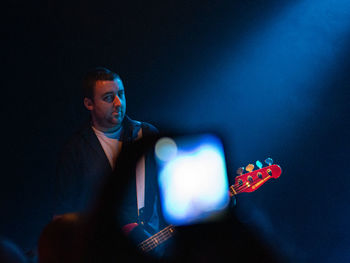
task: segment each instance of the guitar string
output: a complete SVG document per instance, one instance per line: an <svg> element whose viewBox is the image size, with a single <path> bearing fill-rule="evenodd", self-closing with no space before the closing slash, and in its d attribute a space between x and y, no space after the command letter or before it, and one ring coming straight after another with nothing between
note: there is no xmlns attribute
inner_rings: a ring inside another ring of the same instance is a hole
<svg viewBox="0 0 350 263"><path fill-rule="evenodd" d="M154 239L149 240L148 242L144 243L142 247L141 247L143 251L147 251L146 252L154 248L155 246L156 248L156 244L157 244Z"/></svg>
<svg viewBox="0 0 350 263"><path fill-rule="evenodd" d="M150 237L142 242L140 245L147 242L148 241L149 241L155 238L156 237L157 237L163 234L164 233L165 233L172 228L174 227L171 225L169 225L169 226L163 229L153 236Z"/></svg>
<svg viewBox="0 0 350 263"><path fill-rule="evenodd" d="M245 184L241 185L237 184L232 185L234 186L234 190L238 193L239 193L249 188L250 188L250 184L249 186ZM254 180L251 182L254 183Z"/></svg>
<svg viewBox="0 0 350 263"><path fill-rule="evenodd" d="M161 232L161 233L156 234L158 242L154 241L157 239L153 236L149 241L142 245L145 245L143 246L144 250L147 248L148 248L152 249L157 246L157 244L161 243L170 237L171 237L171 233L170 229L173 227L171 226L172 227L168 227L168 229L163 229ZM168 231L163 231L165 230L170 230Z"/></svg>
<svg viewBox="0 0 350 263"><path fill-rule="evenodd" d="M143 247L146 252L152 249L158 245L159 244L165 241L172 236L172 234L171 236L173 226L170 226L165 229L162 230L161 233L156 234L158 242L156 242L154 236L147 242L145 243ZM162 231L164 230L169 230L167 231Z"/></svg>
<svg viewBox="0 0 350 263"><path fill-rule="evenodd" d="M233 185L234 189L236 192L240 192L248 188L252 188L251 187L250 183L249 186L247 184L239 185L238 183ZM266 177L262 179L258 178L254 179L253 180L251 183L251 184L256 182L257 181L261 181L265 179L266 178L268 177Z"/></svg>
<svg viewBox="0 0 350 263"><path fill-rule="evenodd" d="M152 245L153 246L155 247L159 242L154 241L156 240L160 240L160 242L162 242L169 238L171 235L173 226L171 225L170 225L159 232L155 235L147 239L141 243L140 242L139 247L143 249L143 250L147 247L151 246L153 249Z"/></svg>
<svg viewBox="0 0 350 263"><path fill-rule="evenodd" d="M236 191L240 191L239 192L244 190L250 187L250 185L248 186L245 184L244 184L240 186L238 185L240 184L233 184L235 185L231 185L233 186L235 191L238 190ZM265 179L265 178L272 177L271 175L270 175L266 177L261 179L257 177L258 178L252 180L254 181L250 182L253 183L257 180L260 180L261 181Z"/></svg>
<svg viewBox="0 0 350 263"><path fill-rule="evenodd" d="M141 247L140 247L143 251L147 252L158 246L158 245L162 243L171 237L171 235L169 231L168 234L164 234L160 237L156 240L158 240L157 242L153 239L149 241Z"/></svg>

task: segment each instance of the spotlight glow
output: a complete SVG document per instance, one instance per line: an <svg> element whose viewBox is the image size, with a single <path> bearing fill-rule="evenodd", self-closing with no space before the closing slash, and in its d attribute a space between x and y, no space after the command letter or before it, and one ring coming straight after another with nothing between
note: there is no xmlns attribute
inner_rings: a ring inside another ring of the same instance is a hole
<svg viewBox="0 0 350 263"><path fill-rule="evenodd" d="M177 151L177 147L175 142L173 139L166 137L164 138L162 138L156 143L155 148L155 153L158 160L163 161L167 161L171 159L176 156Z"/></svg>
<svg viewBox="0 0 350 263"><path fill-rule="evenodd" d="M219 211L225 208L228 202L228 186L226 168L223 149L221 143L217 138L210 135L203 136L194 143L190 141L177 142L178 148L177 156L164 164L160 172L159 177L164 216L169 223L177 225L187 224L208 218L211 214Z"/></svg>

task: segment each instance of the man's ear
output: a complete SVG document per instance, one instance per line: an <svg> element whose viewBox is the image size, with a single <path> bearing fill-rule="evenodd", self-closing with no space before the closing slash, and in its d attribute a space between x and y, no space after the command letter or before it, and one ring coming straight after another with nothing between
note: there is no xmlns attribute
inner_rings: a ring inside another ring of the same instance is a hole
<svg viewBox="0 0 350 263"><path fill-rule="evenodd" d="M89 98L85 97L84 100L84 104L87 109L91 111L92 109L93 111L93 101Z"/></svg>

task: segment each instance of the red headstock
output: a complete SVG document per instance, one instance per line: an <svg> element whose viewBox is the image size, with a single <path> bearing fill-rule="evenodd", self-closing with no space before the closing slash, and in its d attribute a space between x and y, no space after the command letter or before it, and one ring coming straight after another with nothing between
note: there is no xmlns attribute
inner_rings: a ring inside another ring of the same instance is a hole
<svg viewBox="0 0 350 263"><path fill-rule="evenodd" d="M231 195L234 195L239 193L248 192L252 192L256 190L267 181L272 178L277 178L281 175L282 171L280 166L275 164L274 165L270 165L266 167L261 168L257 170L253 171L252 170L254 166L252 164L250 168L249 169L249 164L246 169L251 172L244 174L239 175L235 179L235 184L230 187L230 191Z"/></svg>

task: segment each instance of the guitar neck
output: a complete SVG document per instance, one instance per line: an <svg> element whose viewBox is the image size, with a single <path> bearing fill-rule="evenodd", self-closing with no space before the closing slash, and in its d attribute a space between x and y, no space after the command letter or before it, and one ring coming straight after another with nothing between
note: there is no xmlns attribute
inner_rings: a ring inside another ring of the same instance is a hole
<svg viewBox="0 0 350 263"><path fill-rule="evenodd" d="M229 192L231 196L234 196L240 193L241 192L239 188L239 186L235 185L231 185L229 188Z"/></svg>
<svg viewBox="0 0 350 263"><path fill-rule="evenodd" d="M175 229L173 225L170 225L168 226L156 234L145 240L138 245L139 249L140 249L145 252L148 252L167 240L168 239L173 236Z"/></svg>

